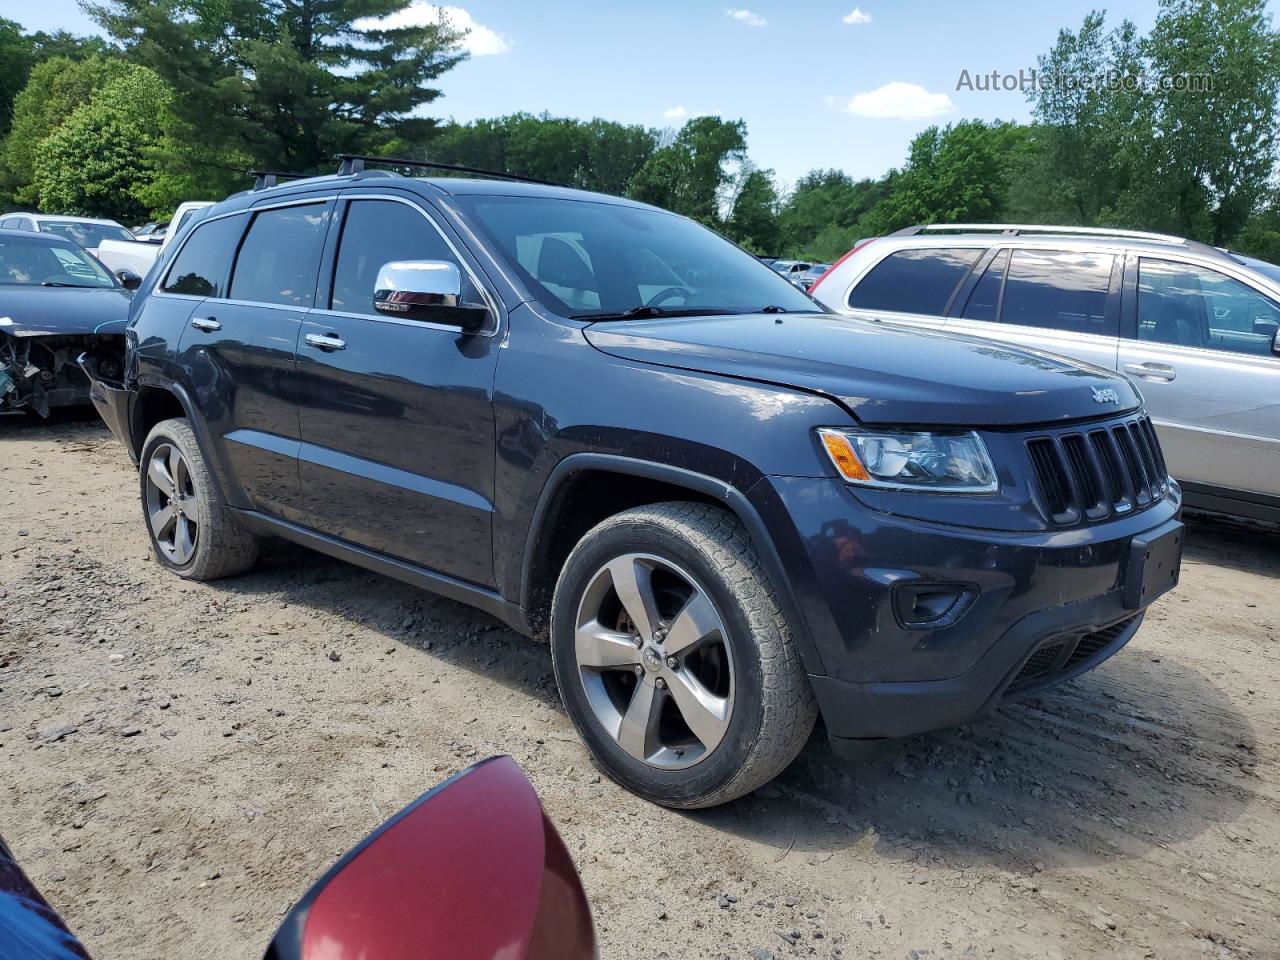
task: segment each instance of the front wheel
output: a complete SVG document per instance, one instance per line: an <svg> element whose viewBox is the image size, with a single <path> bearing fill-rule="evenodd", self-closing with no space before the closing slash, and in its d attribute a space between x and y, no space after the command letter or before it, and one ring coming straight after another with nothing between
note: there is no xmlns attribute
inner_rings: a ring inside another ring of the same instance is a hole
<svg viewBox="0 0 1280 960"><path fill-rule="evenodd" d="M258 559L259 540L240 526L228 508L218 500L214 483L187 419L175 418L159 422L148 435L139 460L141 495L144 515L156 560L183 578L204 581L233 575L249 570Z"/></svg>
<svg viewBox="0 0 1280 960"><path fill-rule="evenodd" d="M597 763L620 784L656 803L681 808L709 807L736 798L768 782L792 761L810 735L816 716L816 705L783 614L745 528L729 512L706 504L677 502L631 509L602 522L586 534L568 557L555 589L551 623L553 659L559 688L567 710Z"/></svg>

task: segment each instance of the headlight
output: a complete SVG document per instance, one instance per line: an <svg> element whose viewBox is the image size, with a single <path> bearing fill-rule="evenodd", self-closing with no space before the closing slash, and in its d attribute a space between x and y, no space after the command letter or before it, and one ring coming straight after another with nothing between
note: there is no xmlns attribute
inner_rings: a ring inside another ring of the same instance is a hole
<svg viewBox="0 0 1280 960"><path fill-rule="evenodd" d="M946 493L993 493L999 486L994 467L981 438L973 432L876 432L823 428L818 433L824 448L840 475L850 483L874 488Z"/></svg>

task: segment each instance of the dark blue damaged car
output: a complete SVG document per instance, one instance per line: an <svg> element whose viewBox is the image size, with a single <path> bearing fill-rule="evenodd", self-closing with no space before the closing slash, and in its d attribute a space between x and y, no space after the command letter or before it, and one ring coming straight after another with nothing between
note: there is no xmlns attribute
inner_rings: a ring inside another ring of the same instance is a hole
<svg viewBox="0 0 1280 960"><path fill-rule="evenodd" d="M264 536L279 536L473 605L526 634L548 638L562 700L598 765L625 787L666 806L707 807L750 792L787 767L821 716L836 752L853 756L863 744L959 723L1093 668L1129 642L1151 602L1176 584L1181 553L1180 500L1139 395L1125 378L1059 357L832 315L758 260L691 220L623 199L524 181L400 176L349 158L340 174L248 191L218 205L174 243L139 291L122 376L96 375L92 399L138 464L141 509L158 561L180 576L204 580L249 570Z"/></svg>
<svg viewBox="0 0 1280 960"><path fill-rule="evenodd" d="M114 277L102 264L72 241L26 231L0 229L0 413L26 409L46 418L54 408L89 404L89 381L78 364L81 354L96 358L106 369L119 371L123 357L124 335L132 293L124 283L136 286L137 276Z"/></svg>

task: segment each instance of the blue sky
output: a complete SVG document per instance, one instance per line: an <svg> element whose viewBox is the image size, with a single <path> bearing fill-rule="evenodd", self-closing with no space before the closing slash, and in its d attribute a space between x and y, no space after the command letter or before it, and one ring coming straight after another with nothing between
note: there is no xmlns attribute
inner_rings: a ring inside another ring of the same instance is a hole
<svg viewBox="0 0 1280 960"><path fill-rule="evenodd" d="M1027 119L1029 109L1021 93L956 90L961 71L1015 73L1051 46L1061 26L1075 27L1102 0L969 0L734 0L730 4L691 0L647 0L641 3L574 2L565 0L457 0L450 14L458 25L471 25L472 59L442 78L444 95L430 112L462 121L521 110L587 118L594 116L657 127L678 127L689 114L714 113L748 122L750 157L759 166L773 169L785 185L815 167L840 167L855 176L876 176L901 163L911 138L928 125L964 118ZM73 0L0 0L0 14L31 29L66 29L87 33L95 28ZM1145 31L1156 17L1156 0L1118 0L1106 6L1109 24L1128 17Z"/></svg>

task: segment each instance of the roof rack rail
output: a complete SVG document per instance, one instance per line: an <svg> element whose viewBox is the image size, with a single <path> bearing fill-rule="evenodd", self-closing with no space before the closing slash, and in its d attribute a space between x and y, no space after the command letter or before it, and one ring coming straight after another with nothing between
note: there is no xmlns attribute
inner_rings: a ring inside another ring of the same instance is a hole
<svg viewBox="0 0 1280 960"><path fill-rule="evenodd" d="M1188 245L1195 242L1179 236L1150 232L1102 227L1038 225L1026 224L976 224L968 223L956 224L937 223L907 227L898 231L893 235L912 236L928 232L956 232L979 233L995 232L1013 236L1028 234L1077 235L1105 238L1109 237L1179 245Z"/></svg>
<svg viewBox="0 0 1280 960"><path fill-rule="evenodd" d="M314 175L310 174L277 171L257 170L250 169L246 171L246 175L255 178L254 190L266 189L277 185L280 180L290 180L301 179Z"/></svg>
<svg viewBox="0 0 1280 960"><path fill-rule="evenodd" d="M334 157L340 162L339 176L353 175L364 171L366 163L375 163L393 166L403 166L450 171L519 182L531 183L546 186L564 187L568 185L526 176L448 163L425 161L394 157L371 156L350 154L339 154Z"/></svg>

